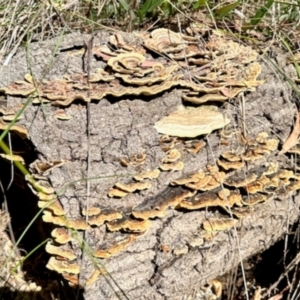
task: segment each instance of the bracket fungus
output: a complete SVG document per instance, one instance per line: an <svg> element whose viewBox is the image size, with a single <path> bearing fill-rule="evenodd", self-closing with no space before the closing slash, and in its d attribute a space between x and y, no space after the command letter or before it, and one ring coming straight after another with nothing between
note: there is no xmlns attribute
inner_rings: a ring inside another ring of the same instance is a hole
<svg viewBox="0 0 300 300"><path fill-rule="evenodd" d="M18 135L23 139L27 138L29 134L28 130L25 128L21 126L17 125L14 125L10 127L10 129L11 131L16 133ZM0 119L0 130L6 130L8 128L9 124L7 124Z"/></svg>
<svg viewBox="0 0 300 300"><path fill-rule="evenodd" d="M181 161L177 161L179 162L168 163L164 163L159 166L159 168L163 171L178 171L183 170L184 166L184 163Z"/></svg>
<svg viewBox="0 0 300 300"><path fill-rule="evenodd" d="M74 260L78 257L70 250L66 250L62 249L59 247L55 246L50 242L49 241L46 245L45 249L47 253L64 258L68 260Z"/></svg>
<svg viewBox="0 0 300 300"><path fill-rule="evenodd" d="M181 153L176 149L171 149L166 152L166 154L167 156L162 159L162 162L165 163L171 163L176 161L181 158Z"/></svg>
<svg viewBox="0 0 300 300"><path fill-rule="evenodd" d="M73 239L69 234L67 229L65 228L55 228L51 233L51 235L55 241L57 243L61 244L65 244L69 242Z"/></svg>
<svg viewBox="0 0 300 300"><path fill-rule="evenodd" d="M112 245L107 246L102 248L95 251L93 255L96 257L101 258L108 258L113 255L119 254L119 253L127 248L127 246L128 246L137 239L139 235L137 234L131 234L118 240Z"/></svg>
<svg viewBox="0 0 300 300"><path fill-rule="evenodd" d="M64 261L58 260L54 257L51 257L48 262L46 266L49 269L57 272L61 274L64 272L74 274L79 274L80 272L80 267L79 265L75 263L71 263L68 261Z"/></svg>
<svg viewBox="0 0 300 300"><path fill-rule="evenodd" d="M66 213L62 206L58 200L53 200L55 201L48 201L50 202L42 201L38 201L38 207L43 209L47 209L51 210L54 214L54 215L58 216L62 216L66 214Z"/></svg>
<svg viewBox="0 0 300 300"><path fill-rule="evenodd" d="M226 230L231 228L235 225L237 224L238 220L234 219L224 218L219 219L215 218L210 218L212 219L206 220L204 221L202 225L204 229L205 230L209 232L217 231L221 231Z"/></svg>
<svg viewBox="0 0 300 300"><path fill-rule="evenodd" d="M152 208L145 209L147 208L140 209L139 207L135 207L132 212L133 217L139 219L143 219L141 220L156 218L161 218L165 217L166 213L165 211L158 209L150 209Z"/></svg>
<svg viewBox="0 0 300 300"><path fill-rule="evenodd" d="M166 117L155 123L155 127L158 132L162 134L167 134L172 136L185 137L195 137L197 136L211 133L213 130L222 128L229 124L230 120L226 118L223 114L219 112L217 107L213 106L201 106L196 108L192 107L186 107L188 108L181 107L176 111L171 113Z"/></svg>
<svg viewBox="0 0 300 300"><path fill-rule="evenodd" d="M86 208L83 208L82 211L82 215L86 216L90 216L88 217L98 215L101 213L101 209L98 207L90 207L90 209L89 207L87 211Z"/></svg>
<svg viewBox="0 0 300 300"><path fill-rule="evenodd" d="M160 174L160 170L159 169L155 169L153 170L148 170L139 174L134 176L133 178L137 181L142 181L146 179L154 179L158 178Z"/></svg>
<svg viewBox="0 0 300 300"><path fill-rule="evenodd" d="M206 173L204 171L200 171L198 172L193 174L188 177L181 178L173 181L172 180L171 185L184 185L190 183L195 183L200 181L205 177ZM210 179L207 176L206 178L207 178L204 183L201 184L201 186L203 186L207 184Z"/></svg>
<svg viewBox="0 0 300 300"><path fill-rule="evenodd" d="M123 214L120 212L108 210L102 210L100 214L91 216L88 219L88 224L92 226L99 226L103 224L108 221L112 221L114 220L123 218Z"/></svg>
<svg viewBox="0 0 300 300"><path fill-rule="evenodd" d="M236 169L240 169L245 166L245 162L241 160L242 161L229 161L222 159L218 159L217 162L217 164L225 170Z"/></svg>
<svg viewBox="0 0 300 300"><path fill-rule="evenodd" d="M151 183L147 182L133 182L128 184L116 183L115 185L117 188L128 193L132 193L134 192L143 190L151 188Z"/></svg>
<svg viewBox="0 0 300 300"><path fill-rule="evenodd" d="M103 210L97 207L91 207L88 212L83 210L81 214L89 216L87 223L83 220L68 221L64 216L58 216L48 211L44 211L44 220L61 226L80 229L90 226L101 226L105 222L109 235L115 235L122 234L121 239L112 239L109 243L105 243L92 254L96 257L104 259L120 253L129 245L136 240L137 236L144 234L150 227L154 218L164 218L168 209L175 209L187 213L191 211L212 207L222 208L226 212L230 212L238 219L220 218L204 220L200 246L206 241L210 241L219 231L229 229L242 218L249 214L249 207L271 199L276 191L280 192L281 187L285 185L285 193L291 192L300 189L300 183L299 176L294 174L292 170L279 169L278 163L269 162L260 167L254 166L246 176L242 169L243 155L256 149L261 149L260 153L263 157L275 151L277 147L277 141L268 138L267 134L259 134L255 140L246 141L243 150L239 153L225 152L220 155L219 160L223 162L223 171L219 171L218 165L208 165L206 170L201 170L186 177L180 178L172 181L170 186L157 198L151 198L126 212ZM156 168L156 172L150 171L143 172L136 178L137 182L126 184L116 183L116 190L129 194L148 186L144 179L153 179L159 177L160 173ZM175 148L167 150L164 165L173 165L184 162L177 161L180 157L180 152ZM49 243L46 248L49 253L72 260L74 256L63 248L57 247ZM67 232L52 232L56 242L62 244L71 239ZM188 247L179 247L173 250L173 255L186 253ZM74 277L71 271L64 273ZM226 168L224 164L229 164L231 168ZM246 190L249 196L243 196ZM57 266L59 273L63 270ZM180 138L175 142L180 144ZM228 169L235 170L228 173ZM197 246L196 241L193 245Z"/></svg>
<svg viewBox="0 0 300 300"><path fill-rule="evenodd" d="M218 189L217 190L205 192L200 194L196 194L192 197L188 199L182 201L179 205L179 207L188 210L197 210L201 208L211 207L215 207L219 206L225 208L231 207L235 205L240 206L242 206L241 200L242 200L241 196L238 192L226 190L226 194L228 194L224 200L223 196L225 195L218 193L222 190Z"/></svg>
<svg viewBox="0 0 300 300"><path fill-rule="evenodd" d="M144 232L150 227L151 223L151 221L146 219L144 220L138 220L131 218L124 217L121 219L119 219L111 221L107 223L107 228L111 231L118 231L123 230L129 232Z"/></svg>

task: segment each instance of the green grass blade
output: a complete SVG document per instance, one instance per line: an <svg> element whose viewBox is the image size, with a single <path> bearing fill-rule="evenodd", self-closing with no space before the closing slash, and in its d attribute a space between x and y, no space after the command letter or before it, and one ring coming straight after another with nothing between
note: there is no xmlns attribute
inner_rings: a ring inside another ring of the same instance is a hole
<svg viewBox="0 0 300 300"><path fill-rule="evenodd" d="M2 133L0 136L0 144L3 140L3 139L7 134L10 130L13 125L15 124L18 119L23 113L28 105L31 104L31 103L33 99L32 97L29 97L26 102L23 106L21 110L17 113L13 120L9 123L7 127ZM7 154L9 154L8 152Z"/></svg>
<svg viewBox="0 0 300 300"><path fill-rule="evenodd" d="M217 16L217 17L222 18L226 16L227 15L238 6L240 5L240 1L238 1L233 3L232 3L224 6L218 9L215 13Z"/></svg>
<svg viewBox="0 0 300 300"><path fill-rule="evenodd" d="M250 24L254 26L259 24L260 23L267 12L273 4L274 2L274 0L268 0L268 2L266 4L256 11L255 15L250 19Z"/></svg>
<svg viewBox="0 0 300 300"><path fill-rule="evenodd" d="M130 9L130 8L126 1L122 0L119 0L120 3L125 11L129 11Z"/></svg>
<svg viewBox="0 0 300 300"><path fill-rule="evenodd" d="M138 11L138 15L141 20L148 14L146 13L151 13L155 9L161 5L162 5L165 0L146 0L139 10Z"/></svg>
<svg viewBox="0 0 300 300"><path fill-rule="evenodd" d="M299 80L300 76L300 68L298 62L295 60L292 49L291 48L287 41L283 37L279 35L279 37L281 41L284 45L290 54L291 56L292 61L293 59L293 63L297 73L297 77Z"/></svg>
<svg viewBox="0 0 300 300"><path fill-rule="evenodd" d="M194 10L199 8L201 7L205 7L207 4L207 0L200 0L196 1L193 5L193 8Z"/></svg>
<svg viewBox="0 0 300 300"><path fill-rule="evenodd" d="M49 237L48 239L47 239L38 245L28 253L27 254L27 255L20 260L14 267L14 268L9 272L13 275L16 271L19 266L22 265L25 260L29 257L37 250L47 243L50 239Z"/></svg>

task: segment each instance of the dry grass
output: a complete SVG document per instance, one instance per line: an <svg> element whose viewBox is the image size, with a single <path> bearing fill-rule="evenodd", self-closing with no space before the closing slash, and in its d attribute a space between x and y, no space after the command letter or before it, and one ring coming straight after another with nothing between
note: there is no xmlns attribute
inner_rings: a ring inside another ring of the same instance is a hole
<svg viewBox="0 0 300 300"><path fill-rule="evenodd" d="M176 14L187 19L197 19L200 11L219 25L225 24L230 28L238 27L239 24L253 28L267 36L280 35L287 36L290 43L297 47L297 38L300 27L300 6L299 1L293 0L277 2L273 1L243 1L235 7L230 7L237 1L198 1L194 0L180 1L174 4L169 0L162 1L158 0L92 0L88 1L70 0L45 0L41 1L31 0L21 0L11 1L0 0L0 54L6 58L6 64L10 58L23 43L27 42L44 40L65 33L77 31L84 32L94 32L109 25L126 30L131 30L143 26L149 26L158 20L158 24L166 20L173 19L177 22ZM267 2L274 2L269 8L263 9Z"/></svg>

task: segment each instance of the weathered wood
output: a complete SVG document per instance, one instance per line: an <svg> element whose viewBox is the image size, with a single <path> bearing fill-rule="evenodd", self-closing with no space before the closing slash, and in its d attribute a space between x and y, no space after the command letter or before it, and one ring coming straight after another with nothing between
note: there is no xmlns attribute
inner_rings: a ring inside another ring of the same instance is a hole
<svg viewBox="0 0 300 300"><path fill-rule="evenodd" d="M240 260L270 247L298 217L298 210L300 199L299 195L280 200L273 199L254 207L250 214L242 222L242 226L237 232L233 230L219 233L211 242L197 247L190 246L197 238L202 221L208 217L224 214L223 210L196 211L188 213L169 209L166 218L154 220L150 229L118 256L102 261L111 276L103 276L93 285L86 287L84 294L85 299L117 299L117 295L125 299L119 288L131 299L182 299L183 296L192 294L203 284L237 265ZM197 155L188 154L184 157L185 171L163 173L153 184L152 189L138 193L132 194L121 200L107 198L107 191L121 178L127 180L141 170L121 167L119 158L142 153L148 154L142 170L157 168L164 154L158 144L159 135L154 128L154 123L181 104L180 92L174 89L159 96L150 98L144 97L113 99L104 99L97 103L91 103L91 161L90 176L96 178L90 181L91 193L90 206L94 205L126 211L148 199L157 198L169 188L169 182L184 175L204 168L207 163L214 161L225 148L219 144L219 134L213 133L207 139L209 145ZM19 123L26 125L30 133L30 138L42 160L50 160L64 159L68 162L60 168L54 169L49 176L49 180L59 195L59 199L70 217L79 217L86 200L86 164L87 160L86 105L79 102L66 108L66 113L73 117L67 122L56 120L53 115L57 108L48 104L41 106L29 106L24 113L24 119ZM294 112L290 87L267 64L263 63L263 71L261 78L267 81L255 91L245 96L245 121L242 117L239 100L233 100L225 106L232 123L238 128L245 122L248 133L251 137L261 131L267 131L283 140L288 136L292 125ZM0 86L22 79L29 70L38 78L58 78L66 74L82 72L82 55L78 51L90 37L74 35L63 37L61 45L58 39L47 42L31 45L27 53L22 50L12 59L9 66L1 68ZM94 250L106 238L106 227L102 226L91 229L87 235L87 242ZM82 265L81 279L87 279L93 272L93 266L89 257L85 256ZM186 249L188 253L176 256L171 252L161 252L161 245L165 245L172 249ZM102 33L95 38L95 44L106 44L109 34ZM8 105L12 107L24 99L8 97ZM72 243L80 265L81 251L77 243ZM95 59L91 62L93 70L103 64ZM293 74L293 68L283 66L285 71ZM58 53L54 52L58 44Z"/></svg>

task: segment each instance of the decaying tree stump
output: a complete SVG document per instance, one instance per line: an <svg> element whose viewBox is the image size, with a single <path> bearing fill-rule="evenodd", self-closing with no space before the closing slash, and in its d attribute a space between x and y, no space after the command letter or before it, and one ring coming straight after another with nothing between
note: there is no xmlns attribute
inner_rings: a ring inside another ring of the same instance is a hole
<svg viewBox="0 0 300 300"><path fill-rule="evenodd" d="M169 209L165 218L153 220L150 229L118 255L102 261L110 275L101 275L93 285L85 287L84 295L86 300L125 298L124 294L130 299L181 299L185 295L196 293L199 287L235 266L244 258L267 249L285 233L290 225L297 220L300 197L295 195L281 199L273 198L266 202L253 206L236 231L232 230L221 232L209 242L195 246L203 220L213 216L221 216L226 213L220 209L197 210L192 212ZM96 206L128 212L136 205L172 192L170 181L202 169L209 163L214 163L224 149L229 149L220 144L220 132L214 132L206 138L207 146L197 154L186 154L183 160L185 167L183 171L173 172L164 172L157 180L153 181L151 189L129 195L123 199L107 198L108 190L118 181L128 181L133 175L143 170L157 168L164 153L159 145L159 135L153 125L164 116L173 111L182 103L180 91L174 88L158 96L125 96L120 99L106 98L97 103L91 103L91 114L90 151L91 155L90 184L90 206ZM66 122L52 118L58 108L49 104L31 105L25 110L24 117L19 123L25 125L29 130L29 138L35 147L40 159L50 161L63 159L67 162L59 168L55 168L48 176L50 182L57 192L64 209L69 217L79 217L87 199L86 177L87 163L87 106L79 101L64 109L73 118ZM248 136L253 136L262 131L266 131L272 136L284 141L291 131L295 109L291 89L276 72L268 61L262 61L263 70L260 78L267 81L255 91L245 95L245 120L241 112L241 100L232 100L224 105L224 110L238 131L245 124ZM76 34L64 37L61 42L57 39L37 44L32 44L27 51L21 50L11 61L9 66L1 68L0 87L18 80L23 80L24 75L30 71L37 78L57 79L67 74L82 73L82 63L83 47L89 36ZM81 251L76 242L71 242L72 246L77 256L77 262L81 267L80 280L84 281L92 274L94 267L88 255L81 256ZM97 249L107 238L107 228L103 225L87 231L87 242L92 249ZM147 155L145 164L141 167L122 167L119 159L143 153ZM278 63L287 74L294 75L292 66L285 67L283 57L279 54L272 61ZM108 34L100 33L95 38L95 44L105 44L108 40ZM13 107L25 99L8 96L8 107ZM101 60L92 59L92 71L103 64ZM276 157L271 159L285 161L285 157Z"/></svg>

